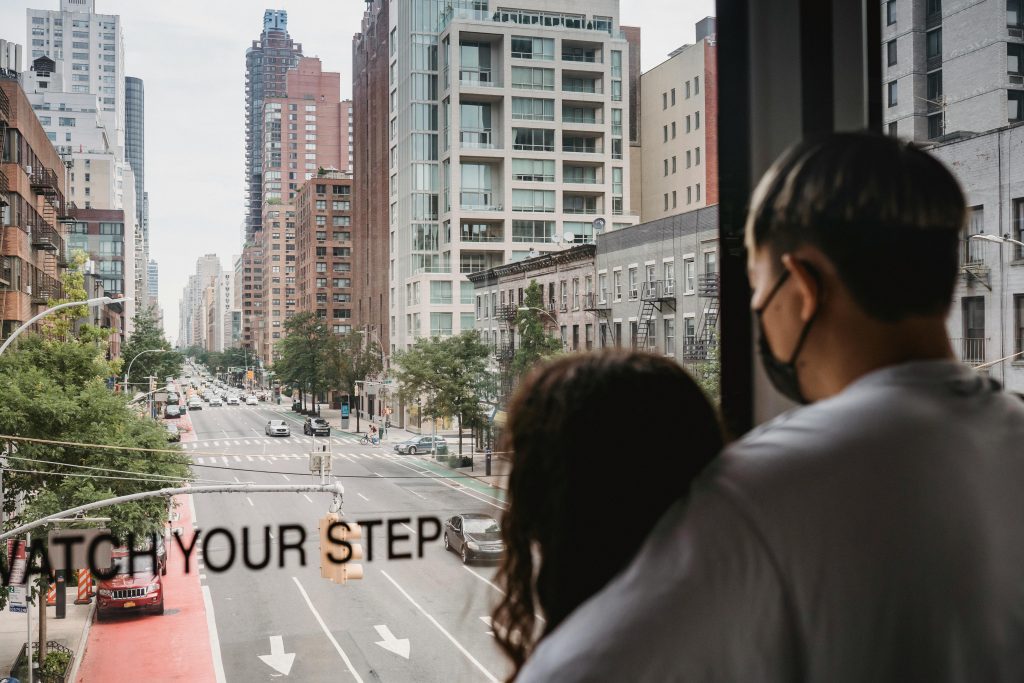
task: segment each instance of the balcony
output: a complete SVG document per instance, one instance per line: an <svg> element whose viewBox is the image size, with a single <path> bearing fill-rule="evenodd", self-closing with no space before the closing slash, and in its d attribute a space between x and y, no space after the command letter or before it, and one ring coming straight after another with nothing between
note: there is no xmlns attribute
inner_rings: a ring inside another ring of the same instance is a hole
<svg viewBox="0 0 1024 683"><path fill-rule="evenodd" d="M462 147L472 149L501 149L500 144L497 143L496 138L493 134L493 130L489 128L462 128L459 133L459 140Z"/></svg>
<svg viewBox="0 0 1024 683"><path fill-rule="evenodd" d="M508 322L512 322L516 319L518 312L518 307L513 304L502 304L495 309L494 316L495 319L502 320Z"/></svg>
<svg viewBox="0 0 1024 683"><path fill-rule="evenodd" d="M562 92L571 93L593 94L598 95L603 94L603 89L601 83L597 81L577 81L573 80L567 81L563 80Z"/></svg>
<svg viewBox="0 0 1024 683"><path fill-rule="evenodd" d="M712 353L717 346L717 342L714 338L708 339L699 339L695 337L689 337L683 339L682 346L682 359L689 362L700 361L705 361L709 359Z"/></svg>
<svg viewBox="0 0 1024 683"><path fill-rule="evenodd" d="M45 195L59 194L59 188L57 175L53 170L42 167L34 167L30 175L30 187L39 194L47 194Z"/></svg>
<svg viewBox="0 0 1024 683"><path fill-rule="evenodd" d="M971 365L979 365L985 362L986 354L986 346L987 338L971 337L964 338L955 338L951 339L954 351L961 362Z"/></svg>
<svg viewBox="0 0 1024 683"><path fill-rule="evenodd" d="M583 310L596 313L600 316L605 317L609 316L611 311L611 307L607 300L600 298L599 294L591 292L583 294Z"/></svg>
<svg viewBox="0 0 1024 683"><path fill-rule="evenodd" d="M719 285L720 277L718 273L711 273L699 276L698 281L698 296L706 298L717 298L719 295Z"/></svg>
<svg viewBox="0 0 1024 683"><path fill-rule="evenodd" d="M471 87L483 87L487 88L500 87L500 83L495 77L491 69L487 68L464 68L459 70L459 80L461 85Z"/></svg>
<svg viewBox="0 0 1024 683"><path fill-rule="evenodd" d="M10 103L6 93L0 90L0 123L7 125L10 121Z"/></svg>
<svg viewBox="0 0 1024 683"><path fill-rule="evenodd" d="M655 281L646 281L642 283L642 288L640 294L640 300L654 302L671 301L675 299L674 288L675 284L675 280L659 280Z"/></svg>
<svg viewBox="0 0 1024 683"><path fill-rule="evenodd" d="M5 173L0 169L0 206L9 206L9 201L8 197L9 189L9 181Z"/></svg>
<svg viewBox="0 0 1024 683"><path fill-rule="evenodd" d="M62 298L62 287L60 281L38 270L34 270L31 285L31 295L33 304L46 304L51 300Z"/></svg>

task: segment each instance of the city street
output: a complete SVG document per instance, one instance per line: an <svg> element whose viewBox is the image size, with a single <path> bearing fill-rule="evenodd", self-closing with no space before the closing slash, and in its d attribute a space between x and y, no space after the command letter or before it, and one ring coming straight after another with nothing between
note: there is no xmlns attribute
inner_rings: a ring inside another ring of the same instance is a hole
<svg viewBox="0 0 1024 683"><path fill-rule="evenodd" d="M387 524L374 528L372 561L364 560L365 578L339 586L320 577L317 522L327 511L332 498L324 494L231 494L195 496L195 520L204 534L216 526L229 529L238 544L234 565L227 571L215 572L230 556L229 540L222 535L212 539L199 569L207 610L215 668L219 657L225 681L273 680L283 674L300 681L466 681L503 679L508 669L490 634L488 614L499 593L491 583L494 566L464 565L454 553L446 553L440 540L428 543L423 558L388 560ZM479 512L499 516L503 507L497 492L474 481L439 479L432 471L444 472L415 457L395 455L389 446L360 446L350 435L335 435L328 441L335 456L335 474L345 487L345 519L409 519L393 527L393 534L406 534L410 540L395 540L393 552L417 554L417 518L428 516L444 519L459 512ZM282 418L282 413L261 406L223 406L190 412L197 440L184 444L199 478L271 484L315 482L308 472L308 452L329 440L303 436L299 416L286 415L294 435L274 438L264 436L266 420ZM306 567L300 567L298 551L287 552L284 569L278 567L279 526L300 525L306 529ZM270 526L271 563L262 570L247 569L242 562L242 527L250 528L249 558L258 565L264 557L264 526Z"/></svg>

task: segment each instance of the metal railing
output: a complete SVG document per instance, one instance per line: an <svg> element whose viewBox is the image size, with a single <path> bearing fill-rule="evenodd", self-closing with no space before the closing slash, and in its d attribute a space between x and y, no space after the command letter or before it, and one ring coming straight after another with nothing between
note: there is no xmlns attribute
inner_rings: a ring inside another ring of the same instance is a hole
<svg viewBox="0 0 1024 683"><path fill-rule="evenodd" d="M50 225L44 221L40 221L30 229L30 240L33 247L56 252L62 254L65 248L65 242L62 236Z"/></svg>
<svg viewBox="0 0 1024 683"><path fill-rule="evenodd" d="M58 179L56 174L53 170L43 167L34 167L30 175L30 186L35 190L40 190L45 193L58 192Z"/></svg>
<svg viewBox="0 0 1024 683"><path fill-rule="evenodd" d="M569 143L563 143L562 150L564 152L591 154L603 154L603 148L599 145L592 145Z"/></svg>
<svg viewBox="0 0 1024 683"><path fill-rule="evenodd" d="M563 52L561 56L563 61L590 63L601 63L596 55L586 55L569 53Z"/></svg>
<svg viewBox="0 0 1024 683"><path fill-rule="evenodd" d="M708 298L714 298L719 296L719 289L720 277L718 273L711 273L702 275L698 277L698 296Z"/></svg>
<svg viewBox="0 0 1024 683"><path fill-rule="evenodd" d="M39 270L34 270L33 273L31 287L31 295L33 303L38 304L45 304L51 300L62 298L62 286L60 281L50 276Z"/></svg>
<svg viewBox="0 0 1024 683"><path fill-rule="evenodd" d="M655 280L657 281L647 281L643 282L640 296L641 300L648 301L658 301L670 298L674 298L674 281ZM667 283L671 283L670 287Z"/></svg>
<svg viewBox="0 0 1024 683"><path fill-rule="evenodd" d="M969 364L980 364L984 362L986 358L986 348L987 338L969 337L963 338L955 338L951 339L954 351L960 361Z"/></svg>
<svg viewBox="0 0 1024 683"><path fill-rule="evenodd" d="M472 148L493 149L498 148L492 129L488 128L462 128L459 132L460 143L463 147Z"/></svg>
<svg viewBox="0 0 1024 683"><path fill-rule="evenodd" d="M9 98L3 90L0 90L0 121L7 124L10 120L10 105Z"/></svg>
<svg viewBox="0 0 1024 683"><path fill-rule="evenodd" d="M498 87L500 84L495 80L491 69L477 68L463 68L459 70L459 80L462 85L485 87Z"/></svg>
<svg viewBox="0 0 1024 683"><path fill-rule="evenodd" d="M965 267L978 266L985 266L986 241L972 240L968 238L960 241L960 264Z"/></svg>
<svg viewBox="0 0 1024 683"><path fill-rule="evenodd" d="M9 205L8 195L9 191L9 182L8 178L4 172L0 169L0 205L5 206Z"/></svg>

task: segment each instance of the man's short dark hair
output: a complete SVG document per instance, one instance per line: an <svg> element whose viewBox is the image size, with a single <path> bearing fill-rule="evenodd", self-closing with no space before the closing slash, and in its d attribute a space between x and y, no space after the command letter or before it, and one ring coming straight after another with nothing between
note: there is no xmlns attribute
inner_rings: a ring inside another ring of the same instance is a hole
<svg viewBox="0 0 1024 683"><path fill-rule="evenodd" d="M866 314L885 322L895 322L911 316L944 314L949 309L958 269L958 245L966 214L964 196L955 178L940 162L926 152L891 137L863 132L832 134L803 141L790 149L770 168L754 192L747 225L757 246L767 246L780 256L805 243L820 249L835 265L837 274Z"/></svg>

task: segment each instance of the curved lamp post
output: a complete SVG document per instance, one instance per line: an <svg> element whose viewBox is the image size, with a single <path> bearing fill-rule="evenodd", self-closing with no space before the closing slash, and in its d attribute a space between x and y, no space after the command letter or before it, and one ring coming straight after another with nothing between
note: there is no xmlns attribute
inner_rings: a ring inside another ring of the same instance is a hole
<svg viewBox="0 0 1024 683"><path fill-rule="evenodd" d="M135 360L146 353L163 352L172 352L174 349L147 349L149 350L144 350L134 356L128 366L125 374L125 378L124 382L125 386L125 391L129 391L129 380L131 367Z"/></svg>
<svg viewBox="0 0 1024 683"><path fill-rule="evenodd" d="M17 337L40 319L56 311L66 308L85 305L89 306L112 303L121 303L132 299L132 297L117 298L106 296L81 301L69 302L56 305L41 312L16 329L0 347L0 355L4 352L13 341Z"/></svg>
<svg viewBox="0 0 1024 683"><path fill-rule="evenodd" d="M537 311L546 315L553 321L556 326L560 323L556 317L547 310L542 308L529 306L521 306L517 308L517 311L522 312L533 310L533 311Z"/></svg>

